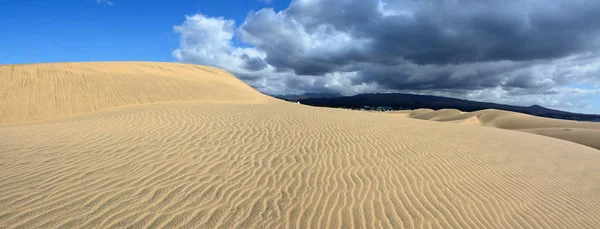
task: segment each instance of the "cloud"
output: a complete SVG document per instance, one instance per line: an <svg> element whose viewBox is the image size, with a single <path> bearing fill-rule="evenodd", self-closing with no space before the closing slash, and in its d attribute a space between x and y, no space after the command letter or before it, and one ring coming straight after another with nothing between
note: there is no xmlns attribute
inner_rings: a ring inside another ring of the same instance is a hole
<svg viewBox="0 0 600 229"><path fill-rule="evenodd" d="M508 60L519 61L549 59L575 54L587 50L600 48L598 40L600 28L600 2L596 1L490 1L435 1L425 4L420 1L378 1L356 0L300 0L292 2L286 10L277 13L270 9L263 9L255 13L250 14L240 28L242 39L266 51L269 59L277 60L276 67L289 68L302 72L307 68L314 69L330 69L337 65L344 65L351 61L386 63L394 64L404 60L420 64L456 64L468 62ZM282 46L294 54L283 59L280 51ZM335 43L337 49L324 49L321 45ZM338 6L339 10L330 10L329 6ZM300 63L294 60L298 58L302 59Z"/></svg>
<svg viewBox="0 0 600 229"><path fill-rule="evenodd" d="M187 17L183 24L175 27L175 31L180 34L180 47L172 53L179 61L212 65L227 69L258 89L271 93L308 92L339 92L346 95L369 92L403 91L432 94L442 94L463 98L527 105L531 103L564 108L587 106L598 95L596 90L600 84L600 13L600 1L590 0L558 1L528 0L487 0L483 1L463 0L295 0L283 11L266 8L248 14L247 18L237 26L234 21L197 15ZM571 85L592 85L585 88L578 88ZM243 42L243 47L233 45L235 39L235 44ZM573 90L579 94L587 96L573 96Z"/></svg>
<svg viewBox="0 0 600 229"><path fill-rule="evenodd" d="M210 18L201 14L197 14L192 16L186 16L185 23L173 27L174 31L180 35L180 48L176 49L172 54L178 60L182 62L200 63L202 64L220 67L228 70L242 73L260 70L267 67L264 61L265 55L264 53L254 48L242 48L233 46L232 41L235 30L235 22L221 17L217 18Z"/></svg>
<svg viewBox="0 0 600 229"><path fill-rule="evenodd" d="M110 6L114 5L114 2L113 1L105 0L96 0L97 4L104 4Z"/></svg>

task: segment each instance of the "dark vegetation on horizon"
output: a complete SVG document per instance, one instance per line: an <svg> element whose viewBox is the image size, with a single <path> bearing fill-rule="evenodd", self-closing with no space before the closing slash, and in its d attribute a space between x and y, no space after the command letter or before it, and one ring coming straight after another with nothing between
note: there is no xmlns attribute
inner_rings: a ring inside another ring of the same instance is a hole
<svg viewBox="0 0 600 229"><path fill-rule="evenodd" d="M275 97L294 102L299 102L303 104L315 106L340 108L355 109L374 109L383 107L395 110L409 110L423 108L427 108L436 110L441 109L456 109L468 112L489 109L496 109L516 112L538 116L551 118L582 121L591 121L600 122L600 115L584 114L574 113L546 108L538 105L528 106L517 106L493 103L471 101L437 96L422 95L398 93L379 93L377 94L362 94L344 97L331 94L328 96L323 95L316 97L311 97L310 94L292 96L294 95L276 96Z"/></svg>

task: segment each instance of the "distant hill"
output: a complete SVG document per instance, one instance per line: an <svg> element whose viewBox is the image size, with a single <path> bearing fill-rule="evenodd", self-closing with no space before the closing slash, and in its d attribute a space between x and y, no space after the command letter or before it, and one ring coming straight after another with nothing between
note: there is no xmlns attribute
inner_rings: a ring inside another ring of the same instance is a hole
<svg viewBox="0 0 600 229"><path fill-rule="evenodd" d="M353 96L343 97L309 98L292 99L286 98L281 98L290 101L298 101L303 104L328 107L350 108L354 109L384 107L397 110L416 109L420 108L441 109L450 108L468 112L487 109L497 109L511 111L544 117L562 119L582 121L593 121L600 122L600 115L583 114L567 112L563 111L546 108L538 105L528 106L517 106L493 103L480 102L437 96L409 94L401 93L379 93L375 94L361 94Z"/></svg>
<svg viewBox="0 0 600 229"><path fill-rule="evenodd" d="M290 101L296 101L304 99L321 98L327 98L342 97L342 95L338 93L306 93L302 94L296 94L276 95L271 95L271 96L282 99Z"/></svg>

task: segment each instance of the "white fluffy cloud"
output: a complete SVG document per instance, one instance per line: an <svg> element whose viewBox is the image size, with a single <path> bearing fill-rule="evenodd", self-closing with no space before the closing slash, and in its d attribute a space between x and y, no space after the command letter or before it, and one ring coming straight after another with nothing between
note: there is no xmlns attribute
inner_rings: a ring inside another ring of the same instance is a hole
<svg viewBox="0 0 600 229"><path fill-rule="evenodd" d="M176 49L172 54L178 60L182 62L200 63L227 69L231 71L244 73L252 70L260 70L267 67L263 60L266 54L254 48L242 48L232 46L232 40L236 29L234 21L221 18L210 18L201 14L197 14L192 16L186 16L185 22L180 25L174 26L174 31L180 34L180 48Z"/></svg>

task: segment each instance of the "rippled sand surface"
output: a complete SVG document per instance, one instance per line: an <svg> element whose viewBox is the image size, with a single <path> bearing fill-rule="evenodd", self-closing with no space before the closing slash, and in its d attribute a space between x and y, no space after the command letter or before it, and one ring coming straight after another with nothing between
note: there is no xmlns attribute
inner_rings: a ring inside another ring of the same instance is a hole
<svg viewBox="0 0 600 229"><path fill-rule="evenodd" d="M0 228L357 228L600 228L600 151L579 144L522 132L405 118L377 113L311 107L280 101L260 94L224 71L202 66L165 63L67 63L56 64L0 66L1 97L0 152Z"/></svg>

